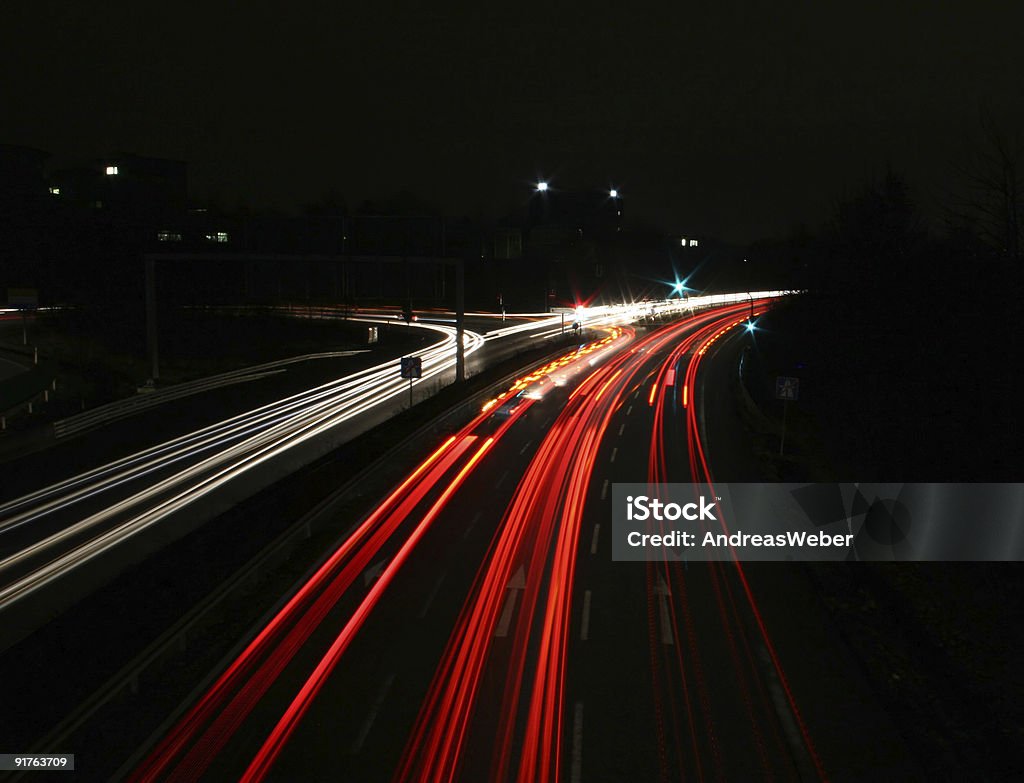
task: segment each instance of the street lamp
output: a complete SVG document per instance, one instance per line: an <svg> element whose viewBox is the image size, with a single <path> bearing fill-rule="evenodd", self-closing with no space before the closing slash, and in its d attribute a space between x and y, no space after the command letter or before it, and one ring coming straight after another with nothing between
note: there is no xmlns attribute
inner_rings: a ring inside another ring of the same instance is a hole
<svg viewBox="0 0 1024 783"><path fill-rule="evenodd" d="M536 190L539 192L544 192L548 190L548 183L545 181L539 181L536 186Z"/></svg>
<svg viewBox="0 0 1024 783"><path fill-rule="evenodd" d="M618 193L617 189L612 188L609 192L609 194L610 198L614 199L618 198Z"/></svg>

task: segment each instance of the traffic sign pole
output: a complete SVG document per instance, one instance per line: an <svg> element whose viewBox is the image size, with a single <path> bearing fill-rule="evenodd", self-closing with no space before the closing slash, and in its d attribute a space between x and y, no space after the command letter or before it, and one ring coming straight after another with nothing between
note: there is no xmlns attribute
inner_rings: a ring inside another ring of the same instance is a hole
<svg viewBox="0 0 1024 783"><path fill-rule="evenodd" d="M784 454L784 449L786 434L788 405L789 401L799 399L799 378L788 376L778 376L776 379L776 398L783 401L783 410L782 431L780 440L779 455L781 458Z"/></svg>
<svg viewBox="0 0 1024 783"><path fill-rule="evenodd" d="M413 401L413 394L412 390L413 384L413 380L422 377L422 359L419 357L403 357L400 361L400 378L409 378L409 406L412 407Z"/></svg>
<svg viewBox="0 0 1024 783"><path fill-rule="evenodd" d="M789 400L783 400L783 412L782 429L779 452L779 456L782 457L784 453L784 447L786 436L788 402Z"/></svg>

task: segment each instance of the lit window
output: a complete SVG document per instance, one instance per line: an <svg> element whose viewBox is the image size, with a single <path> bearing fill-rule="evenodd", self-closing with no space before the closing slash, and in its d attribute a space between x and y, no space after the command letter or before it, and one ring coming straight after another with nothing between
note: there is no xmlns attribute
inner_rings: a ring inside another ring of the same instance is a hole
<svg viewBox="0 0 1024 783"><path fill-rule="evenodd" d="M108 165L105 169L105 174L109 176L114 176L119 174L118 166L114 165Z"/></svg>
<svg viewBox="0 0 1024 783"><path fill-rule="evenodd" d="M212 242L223 243L227 243L229 239L228 233L224 232L218 232L214 233L209 233L205 235L207 240Z"/></svg>
<svg viewBox="0 0 1024 783"><path fill-rule="evenodd" d="M687 238L682 236L681 241L681 246L686 248L687 244Z"/></svg>
<svg viewBox="0 0 1024 783"><path fill-rule="evenodd" d="M158 231L157 237L158 241L165 242L178 242L182 241L182 236L179 232L165 231Z"/></svg>
<svg viewBox="0 0 1024 783"><path fill-rule="evenodd" d="M688 242L690 247L694 247L698 246L698 240L694 239L692 239Z"/></svg>
<svg viewBox="0 0 1024 783"><path fill-rule="evenodd" d="M60 188L58 187L50 187L49 189L49 193L53 195L60 195Z"/></svg>

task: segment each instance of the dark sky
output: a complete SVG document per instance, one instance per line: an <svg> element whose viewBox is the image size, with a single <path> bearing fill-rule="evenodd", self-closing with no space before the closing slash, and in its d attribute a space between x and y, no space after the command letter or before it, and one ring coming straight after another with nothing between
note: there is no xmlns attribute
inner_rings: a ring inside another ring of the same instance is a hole
<svg viewBox="0 0 1024 783"><path fill-rule="evenodd" d="M1024 128L1024 4L1009 2L679 2L644 8L632 3L513 4L467 11L444 11L445 3L236 3L58 2L5 3L0 26L0 142L34 145L64 158L120 150L187 160L196 195L218 195L224 204L296 208L334 188L351 203L410 189L453 214L493 213L522 203L535 176L549 176L553 186L615 183L627 200L628 214L670 229L741 240L785 232L799 222L817 223L837 196L884 172L887 163L906 174L924 201L933 202L986 107L1009 127Z"/></svg>

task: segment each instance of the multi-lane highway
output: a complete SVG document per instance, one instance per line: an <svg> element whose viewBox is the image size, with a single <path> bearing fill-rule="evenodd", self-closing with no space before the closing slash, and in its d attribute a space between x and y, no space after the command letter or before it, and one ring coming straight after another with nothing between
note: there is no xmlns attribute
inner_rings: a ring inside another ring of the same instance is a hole
<svg viewBox="0 0 1024 783"><path fill-rule="evenodd" d="M716 481L757 479L749 454L740 453L730 390L749 319L772 305L768 297L720 302L663 325L640 325L648 306L587 313L590 341L520 379L432 451L363 518L338 521L349 533L287 597L268 623L255 627L234 656L141 747L123 748L122 771L134 780L504 780L857 779L915 775L895 732L825 619L808 581L790 566L671 562L623 563L611 559L611 485L622 482ZM188 495L236 478L250 465L406 389L389 363L231 419L84 474L4 506L8 538L50 519L52 533L18 548L0 564L16 586L21 579L59 580L63 554L44 554L54 540L84 553L193 502ZM561 331L560 318L500 325L486 336L470 332L468 350L510 335ZM450 369L452 328L439 320L442 343L423 351L425 373Z"/></svg>
<svg viewBox="0 0 1024 783"><path fill-rule="evenodd" d="M833 638L815 626L806 586L789 571L749 573L737 564L615 563L610 556L610 484L631 481L714 481L704 441L711 376L703 368L728 359L750 306L724 306L643 335L628 326L608 327L605 338L532 374L438 447L366 517L244 650L154 743L133 771L134 780L192 779L512 780L840 779L859 772L906 773L900 751ZM793 656L794 640L812 640L831 665L811 664ZM823 702L844 710L844 726L862 728L862 737L839 736ZM778 616L780 603L810 607L803 621ZM876 756L866 761L861 742L871 742Z"/></svg>
<svg viewBox="0 0 1024 783"><path fill-rule="evenodd" d="M141 534L159 534L158 544L181 536L210 516L281 476L295 470L403 408L416 387L429 388L453 375L456 358L456 328L442 315L415 323L414 328L437 335L433 343L409 354L422 360L422 375L411 386L395 372L395 361L386 361L215 422L105 462L93 456L94 465L75 465L75 474L0 503L0 611L7 619L0 645L13 641L32 628L34 620L66 606L68 601L53 587L67 576L140 539ZM542 315L506 321L476 316L486 332L466 331L463 344L466 357L485 352L480 366L502 360L522 346L556 336L564 330L563 317ZM590 327L637 317L641 307L598 307L586 314ZM370 325L392 325L399 316L379 312L346 318ZM91 581L80 581L76 593L118 570L108 559L106 568L93 568ZM23 602L47 590L51 591L43 610ZM319 317L341 317L341 313L320 309ZM678 309L678 302L657 304L660 309ZM179 521L186 510L188 521Z"/></svg>

